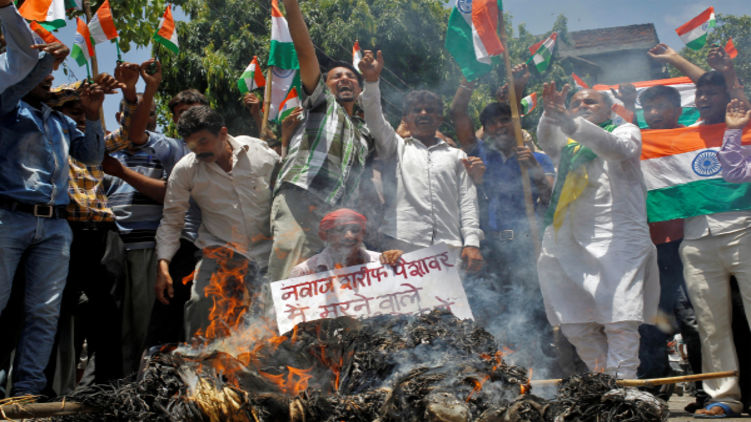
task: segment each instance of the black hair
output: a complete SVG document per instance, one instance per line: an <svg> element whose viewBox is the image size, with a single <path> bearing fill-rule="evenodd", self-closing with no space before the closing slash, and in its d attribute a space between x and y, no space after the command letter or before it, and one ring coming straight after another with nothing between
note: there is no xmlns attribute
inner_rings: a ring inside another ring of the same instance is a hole
<svg viewBox="0 0 751 422"><path fill-rule="evenodd" d="M696 87L697 89L704 86L715 86L722 87L725 92L727 92L727 88L726 81L722 73L713 69L712 71L706 72L700 77L696 80Z"/></svg>
<svg viewBox="0 0 751 422"><path fill-rule="evenodd" d="M484 126L488 123L493 119L499 117L504 117L511 118L511 110L510 106L506 103L497 102L493 102L484 107L484 108L481 112L479 118L482 125Z"/></svg>
<svg viewBox="0 0 751 422"><path fill-rule="evenodd" d="M355 67L350 63L345 62L341 61L336 61L331 63L331 65L327 68L323 74L324 82L326 81L328 74L331 70L335 68L342 67L346 68L353 72L356 77L358 81L358 85L359 84L361 88L363 84L363 77Z"/></svg>
<svg viewBox="0 0 751 422"><path fill-rule="evenodd" d="M681 97L679 91L673 87L662 85L655 85L645 90L639 97L642 106L646 103L662 97L667 99L667 100L673 107L680 108L681 106Z"/></svg>
<svg viewBox="0 0 751 422"><path fill-rule="evenodd" d="M443 114L443 101L440 96L430 91L424 90L413 90L407 94L404 100L402 114L405 117L415 105L422 103L432 103L437 105L441 115Z"/></svg>
<svg viewBox="0 0 751 422"><path fill-rule="evenodd" d="M204 105L198 105L190 108L182 114L177 124L177 130L180 136L184 139L199 131L206 130L217 136L221 130L225 125L222 115L208 106Z"/></svg>
<svg viewBox="0 0 751 422"><path fill-rule="evenodd" d="M207 98L202 93L195 89L188 89L181 91L177 94L169 101L168 106L172 114L174 114L174 108L179 105L184 104L189 104L209 106L209 102Z"/></svg>

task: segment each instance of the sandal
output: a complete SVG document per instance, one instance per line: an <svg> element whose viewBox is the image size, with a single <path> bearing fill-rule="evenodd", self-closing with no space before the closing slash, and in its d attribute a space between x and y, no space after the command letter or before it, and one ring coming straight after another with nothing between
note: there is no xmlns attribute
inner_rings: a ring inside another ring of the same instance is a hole
<svg viewBox="0 0 751 422"><path fill-rule="evenodd" d="M703 419L726 418L731 418L738 417L740 414L732 410L727 404L719 402L715 402L707 405L704 409L706 410L710 410L714 408L719 407L724 410L724 414L694 414L694 418Z"/></svg>

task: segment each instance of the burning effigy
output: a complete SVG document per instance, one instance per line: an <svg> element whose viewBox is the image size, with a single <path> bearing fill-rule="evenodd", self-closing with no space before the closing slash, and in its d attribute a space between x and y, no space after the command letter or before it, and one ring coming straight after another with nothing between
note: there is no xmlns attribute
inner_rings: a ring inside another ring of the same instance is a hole
<svg viewBox="0 0 751 422"><path fill-rule="evenodd" d="M204 344L165 346L145 357L137 379L113 385L87 387L66 398L83 404L88 412L64 417L58 420L241 421L643 421L667 420L667 405L647 393L618 387L614 378L603 374L591 374L565 380L555 398L547 400L531 394L528 370L504 361L506 353L491 335L471 320L460 320L444 309L416 316L379 316L363 320L342 317L302 323L278 337L267 330L250 330Z"/></svg>

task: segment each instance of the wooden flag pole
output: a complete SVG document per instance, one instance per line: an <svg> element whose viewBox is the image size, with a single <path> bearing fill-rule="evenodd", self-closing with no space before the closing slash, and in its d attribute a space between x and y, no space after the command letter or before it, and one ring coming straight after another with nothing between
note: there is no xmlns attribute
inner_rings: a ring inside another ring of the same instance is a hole
<svg viewBox="0 0 751 422"><path fill-rule="evenodd" d="M264 89L263 110L263 114L262 125L260 129L259 138L264 139L264 134L267 128L268 124L268 118L270 109L271 97L272 71L270 66L267 71L266 83Z"/></svg>
<svg viewBox="0 0 751 422"><path fill-rule="evenodd" d="M514 81L511 62L509 54L509 46L506 33L503 15L503 11L499 9L500 37L504 49L503 53L507 79L509 87L509 103L511 110L514 133L518 146L525 146L522 131L516 91ZM535 258L539 257L541 248L539 232L532 195L530 181L528 175L528 170L520 164L521 176L526 214L529 221L530 235L533 242L535 253Z"/></svg>
<svg viewBox="0 0 751 422"><path fill-rule="evenodd" d="M620 386L638 387L671 384L682 382L700 381L704 380L738 376L738 371L726 371L722 372L713 372L671 377L644 379L617 379L616 383ZM533 386L556 385L562 382L562 379L541 379L539 380L530 380L530 384Z"/></svg>

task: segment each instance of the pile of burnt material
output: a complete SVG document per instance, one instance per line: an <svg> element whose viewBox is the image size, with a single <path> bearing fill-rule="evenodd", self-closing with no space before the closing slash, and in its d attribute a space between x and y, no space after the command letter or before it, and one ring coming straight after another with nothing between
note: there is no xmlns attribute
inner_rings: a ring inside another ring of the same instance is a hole
<svg viewBox="0 0 751 422"><path fill-rule="evenodd" d="M221 350L213 345L159 351L148 358L137 380L110 386L96 386L80 390L66 399L83 403L92 412L60 420L223 421L457 421L659 421L667 418L666 405L648 394L617 387L613 378L600 374L566 380L556 398L549 401L530 395L526 369L505 363L494 338L470 320L460 321L447 312L435 311L416 317L381 316L362 321L345 318L321 320L301 324L285 335L247 343L243 350Z"/></svg>

